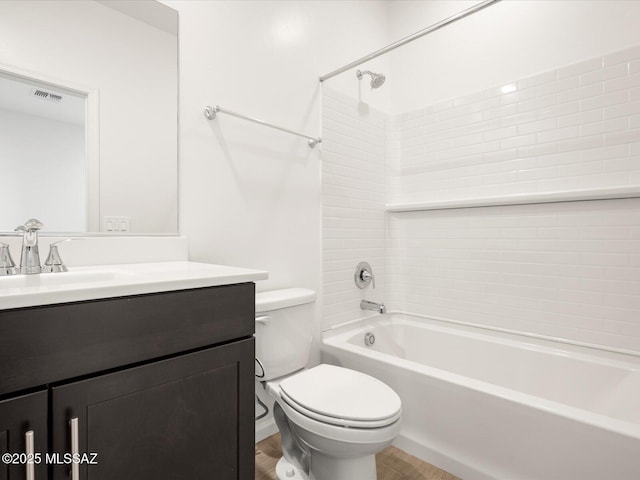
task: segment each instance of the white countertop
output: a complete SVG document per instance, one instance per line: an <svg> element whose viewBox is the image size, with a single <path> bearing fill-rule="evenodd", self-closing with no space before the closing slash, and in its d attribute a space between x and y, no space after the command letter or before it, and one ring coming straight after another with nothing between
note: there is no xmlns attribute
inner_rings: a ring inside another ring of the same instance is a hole
<svg viewBox="0 0 640 480"><path fill-rule="evenodd" d="M267 279L269 274L265 271L219 265L184 261L170 262L69 267L69 272L0 277L0 310L7 309L133 295L250 282Z"/></svg>

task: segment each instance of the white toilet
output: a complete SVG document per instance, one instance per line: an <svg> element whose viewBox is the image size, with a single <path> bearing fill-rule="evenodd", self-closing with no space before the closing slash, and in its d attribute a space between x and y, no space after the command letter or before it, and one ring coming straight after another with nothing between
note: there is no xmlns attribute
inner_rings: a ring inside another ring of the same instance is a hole
<svg viewBox="0 0 640 480"><path fill-rule="evenodd" d="M277 480L376 480L375 454L391 444L400 431L401 403L399 396L386 384L366 374L337 366L322 364L309 369L304 368L308 360L311 346L316 292L307 289L293 288L256 293L256 376L275 401L274 417L282 438L283 455L276 467Z"/></svg>

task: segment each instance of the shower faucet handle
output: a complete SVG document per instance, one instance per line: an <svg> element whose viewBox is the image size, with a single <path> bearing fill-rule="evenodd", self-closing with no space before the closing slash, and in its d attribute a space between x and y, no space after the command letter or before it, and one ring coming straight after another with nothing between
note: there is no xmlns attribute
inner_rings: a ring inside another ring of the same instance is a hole
<svg viewBox="0 0 640 480"><path fill-rule="evenodd" d="M371 283L375 290L375 277L372 270L371 266L366 262L360 262L357 266L355 271L354 278L355 283L358 288L363 289L369 286Z"/></svg>

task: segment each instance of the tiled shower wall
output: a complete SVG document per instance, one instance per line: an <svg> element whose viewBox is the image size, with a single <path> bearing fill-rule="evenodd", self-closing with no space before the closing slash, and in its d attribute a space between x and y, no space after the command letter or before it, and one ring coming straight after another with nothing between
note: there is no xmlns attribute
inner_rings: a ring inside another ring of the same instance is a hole
<svg viewBox="0 0 640 480"><path fill-rule="evenodd" d="M361 317L363 313L359 306L361 300L381 301L385 299L386 258L385 245L385 141L386 115L364 104L324 87L323 92L322 119L323 123L322 164L323 302L323 329L341 323ZM357 263L366 261L372 266L377 288L358 289L354 282L354 273Z"/></svg>
<svg viewBox="0 0 640 480"><path fill-rule="evenodd" d="M615 200L389 213L386 243L387 301L389 308L456 320L563 338L640 352L640 199ZM341 189L343 205L359 201L363 189L376 201L370 203L371 233L361 230L346 243L335 238L349 233L346 228L349 218L358 219L360 213L349 209L332 210L335 230L329 230L325 211L325 269L332 255L346 256L348 251L366 259L371 238L385 251L385 240L379 242L381 203L437 201L640 185L640 47L586 61L400 115L387 116L385 186L375 180L365 189L341 184L323 171L324 192ZM339 140L343 145L359 141L362 105L326 98L328 105L324 110L325 150L340 148L331 142ZM352 296L353 284L343 280L346 271L325 270L325 327L360 316L358 311L343 312L337 299ZM338 164L354 173L369 165L356 162L360 150L343 148ZM376 150L385 148L384 141L375 138ZM339 114L334 102L343 107Z"/></svg>
<svg viewBox="0 0 640 480"><path fill-rule="evenodd" d="M389 143L388 202L395 202L440 200L559 191L640 184L640 46L516 81L494 88L446 101L410 112L390 117Z"/></svg>
<svg viewBox="0 0 640 480"><path fill-rule="evenodd" d="M388 263L389 304L395 308L414 313L597 344L640 352L640 199L615 200L458 209L389 214Z"/></svg>

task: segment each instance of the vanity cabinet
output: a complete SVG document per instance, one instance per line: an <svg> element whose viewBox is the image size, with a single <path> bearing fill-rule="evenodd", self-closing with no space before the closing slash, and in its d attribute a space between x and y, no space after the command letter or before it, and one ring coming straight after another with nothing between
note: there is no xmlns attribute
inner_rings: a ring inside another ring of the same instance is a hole
<svg viewBox="0 0 640 480"><path fill-rule="evenodd" d="M40 465L34 480L117 480L129 478L139 480L178 480L188 479L245 480L254 479L254 283L239 284L29 308L0 311L0 396L0 451L24 452L24 430L31 429L44 432L36 437L35 451L48 455L48 465ZM24 466L11 467L0 473L0 479L26 479ZM68 463L68 456L75 453L80 463ZM20 390L41 389L35 393L20 395Z"/></svg>
<svg viewBox="0 0 640 480"><path fill-rule="evenodd" d="M12 453L8 462L4 457L0 463L0 480L24 480L27 476L27 467L25 463L26 455L31 454L31 459L35 461L34 452L45 452L47 448L47 393L45 389L37 392L10 398L0 402L0 453ZM46 468L44 459L40 458L40 462L31 464L33 478L37 480L46 479ZM31 442L32 447L27 445Z"/></svg>

